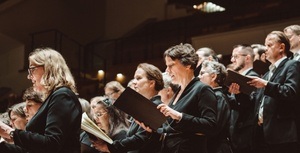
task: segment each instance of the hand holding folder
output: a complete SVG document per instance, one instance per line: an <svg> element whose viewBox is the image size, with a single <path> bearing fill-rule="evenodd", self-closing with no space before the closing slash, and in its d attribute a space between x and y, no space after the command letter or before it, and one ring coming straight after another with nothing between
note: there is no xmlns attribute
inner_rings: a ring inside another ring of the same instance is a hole
<svg viewBox="0 0 300 153"><path fill-rule="evenodd" d="M232 83L236 83L240 86L240 90L241 92L246 94L249 95L255 90L257 89L246 82L248 82L252 80L252 78L242 75L234 71L230 70L228 70L228 75L226 79L225 84L226 86L230 86Z"/></svg>

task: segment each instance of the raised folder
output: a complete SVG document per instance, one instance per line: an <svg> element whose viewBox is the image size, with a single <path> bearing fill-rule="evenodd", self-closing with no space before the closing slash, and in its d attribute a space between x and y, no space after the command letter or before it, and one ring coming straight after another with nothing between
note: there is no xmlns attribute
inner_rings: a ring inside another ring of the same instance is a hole
<svg viewBox="0 0 300 153"><path fill-rule="evenodd" d="M234 71L230 70L228 70L228 75L226 79L225 84L226 86L230 86L232 83L236 83L239 84L240 88L240 90L241 92L246 94L249 95L255 90L257 89L255 87L248 84L247 82L252 80L252 79L246 76L240 74Z"/></svg>
<svg viewBox="0 0 300 153"><path fill-rule="evenodd" d="M117 107L119 109L131 116L140 122L143 122L145 125L150 127L151 129L156 130L166 121L166 117L157 109L157 105L155 104L151 101L135 91L129 87L127 87L123 93L120 96L114 103L113 105Z"/></svg>
<svg viewBox="0 0 300 153"><path fill-rule="evenodd" d="M260 60L257 60L253 62L253 70L259 74L261 76L263 76L268 70L269 72L269 66L271 65Z"/></svg>

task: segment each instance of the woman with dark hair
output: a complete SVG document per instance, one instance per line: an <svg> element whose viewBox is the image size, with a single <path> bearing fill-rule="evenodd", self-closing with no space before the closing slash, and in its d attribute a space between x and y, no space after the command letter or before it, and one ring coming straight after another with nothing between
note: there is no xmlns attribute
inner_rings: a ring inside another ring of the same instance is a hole
<svg viewBox="0 0 300 153"><path fill-rule="evenodd" d="M101 129L113 140L119 140L125 138L128 130L129 126L126 121L126 116L120 114L118 110L113 106L111 100L103 96L99 96L95 98L92 99L94 100L98 100L94 105L93 111L91 114L94 121L98 126ZM84 131L81 135L81 152L84 153L90 153L99 152L94 149L90 148L90 146L97 146L97 138L92 135L85 132Z"/></svg>
<svg viewBox="0 0 300 153"><path fill-rule="evenodd" d="M42 99L42 95L35 91L34 90L31 86L30 88L26 89L23 95L23 100L25 101L26 105L24 108L24 113L25 111L27 121L30 121L33 116L35 115L42 104L43 100Z"/></svg>
<svg viewBox="0 0 300 153"><path fill-rule="evenodd" d="M7 112L10 124L13 129L16 129L25 130L25 127L27 123L26 116L24 110L23 110L25 106L25 102L23 102L15 104L9 108ZM14 142L10 139L5 138L1 138L0 142L4 141L8 143L12 143Z"/></svg>
<svg viewBox="0 0 300 153"><path fill-rule="evenodd" d="M116 152L141 153L157 153L160 149L159 137L161 136L156 133L149 133L142 128L132 119L132 122L126 138L119 140L115 140L112 145L101 142L95 144L95 148L100 151L113 153ZM134 75L134 80L133 82L135 91L136 91L157 105L162 103L160 97L158 93L164 86L162 75L161 71L153 65L147 63L143 63L138 65ZM126 103L126 101L123 102Z"/></svg>
<svg viewBox="0 0 300 153"><path fill-rule="evenodd" d="M172 79L172 83L180 85L180 87L174 98L171 101L169 105L161 104L157 107L164 115L168 117L167 122L163 124L162 132L163 138L163 143L162 152L185 153L197 152L206 153L207 151L206 136L215 132L216 123L217 101L216 97L211 87L200 82L198 77L194 77L194 71L198 61L198 57L193 47L189 44L180 44L170 48L165 51L164 56L165 62L167 67L166 72L168 72Z"/></svg>
<svg viewBox="0 0 300 153"><path fill-rule="evenodd" d="M25 127L27 123L26 116L24 111L25 103L23 102L21 103L19 103L14 105L10 108L8 109L8 113L10 120L10 121L12 128L17 129L25 130Z"/></svg>
<svg viewBox="0 0 300 153"><path fill-rule="evenodd" d="M165 62L167 67L166 72L172 77L172 83L180 85L178 92L176 92L174 97L168 105L164 104L159 104L158 109L167 117L168 117L161 130L160 130L162 142L162 152L167 153L187 153L196 152L207 153L207 145L206 143L207 139L206 135L212 134L215 132L216 122L217 102L216 97L211 87L200 82L198 77L194 78L194 71L197 65L198 57L193 47L189 44L179 44L166 50L164 54ZM143 126L149 133L152 130Z"/></svg>
<svg viewBox="0 0 300 153"><path fill-rule="evenodd" d="M113 106L111 101L107 98L106 97L102 97L101 96L100 101L97 102L96 106L95 110L94 108L93 118L95 122L99 127L101 129L111 138L114 140L118 140L124 138L125 138L129 125L127 125L126 118L125 116L121 115L120 114L118 110Z"/></svg>

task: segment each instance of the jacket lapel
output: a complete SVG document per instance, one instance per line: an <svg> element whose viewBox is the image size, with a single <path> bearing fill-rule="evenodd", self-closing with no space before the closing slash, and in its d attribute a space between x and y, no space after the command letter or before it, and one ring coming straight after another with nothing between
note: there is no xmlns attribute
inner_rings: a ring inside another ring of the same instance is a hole
<svg viewBox="0 0 300 153"><path fill-rule="evenodd" d="M284 65L289 59L287 58L283 60L278 66L275 70L273 74L270 79L270 81L274 81L273 80L279 73L282 69Z"/></svg>

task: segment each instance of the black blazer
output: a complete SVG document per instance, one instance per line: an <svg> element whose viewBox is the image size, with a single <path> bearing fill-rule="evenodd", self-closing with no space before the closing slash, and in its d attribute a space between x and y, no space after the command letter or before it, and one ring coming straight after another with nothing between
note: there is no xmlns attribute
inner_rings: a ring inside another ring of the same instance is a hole
<svg viewBox="0 0 300 153"><path fill-rule="evenodd" d="M243 93L237 94L233 96L229 96L230 105L232 110L231 112L230 127L230 136L233 149L237 150L244 149L249 149L253 147L253 133L254 117L255 99L252 97L255 97L256 93L257 92L253 92L250 96L246 94ZM246 73L246 75L251 76L255 76L259 77L259 75L252 69Z"/></svg>
<svg viewBox="0 0 300 153"><path fill-rule="evenodd" d="M208 144L207 142L208 153L217 153L222 152L231 153L231 148L230 144L228 140L229 136L229 126L230 114L231 114L229 105L228 98L224 93L222 88L220 86L219 88L215 88L213 89L215 93L217 100L217 126L215 134L212 136L208 137Z"/></svg>
<svg viewBox="0 0 300 153"><path fill-rule="evenodd" d="M82 110L77 96L69 89L65 87L61 87L49 95L47 99L43 103L38 111L32 118L28 123L25 131L19 130L15 130L14 135L14 141L15 145L4 144L0 145L0 152L6 153L11 152L15 153L19 152L34 153L80 153L80 144L79 140L81 129L81 120Z"/></svg>
<svg viewBox="0 0 300 153"><path fill-rule="evenodd" d="M204 135L212 135L216 132L217 108L217 100L215 95L211 87L202 83L196 76L187 86L182 93L178 100L176 104L173 104L175 96L170 102L169 106L175 110L182 113L182 119L178 122L169 117L163 125L163 132L167 134L166 138L164 139L163 152L197 152L206 153L207 151L206 137ZM201 132L203 135L199 135Z"/></svg>
<svg viewBox="0 0 300 153"><path fill-rule="evenodd" d="M253 123L254 114L254 110L255 102L253 98L256 94L254 91L250 96L246 94L242 93L238 94L235 95L236 102L236 106L235 107L239 112L239 116L237 122L239 128L246 126L249 124L250 124L249 122L250 120L251 124ZM245 74L248 76L255 76L259 77L259 74L258 74L252 69Z"/></svg>
<svg viewBox="0 0 300 153"><path fill-rule="evenodd" d="M297 135L295 119L295 113L294 108L297 94L299 94L300 76L300 63L294 60L284 59L276 69L266 87L261 89L258 89L258 93L256 101L256 114L255 121L257 124L258 118L258 114L260 105L264 96L265 96L264 104L263 119L263 128L265 141L270 144L276 144L293 142L297 142ZM265 79L267 78L269 71L262 77Z"/></svg>

